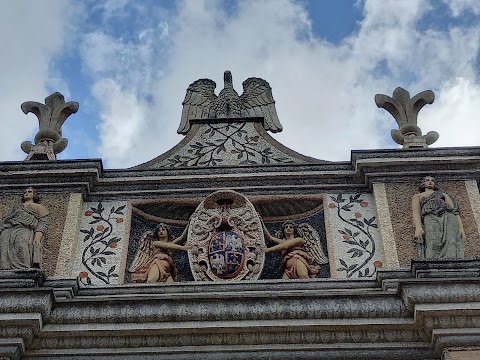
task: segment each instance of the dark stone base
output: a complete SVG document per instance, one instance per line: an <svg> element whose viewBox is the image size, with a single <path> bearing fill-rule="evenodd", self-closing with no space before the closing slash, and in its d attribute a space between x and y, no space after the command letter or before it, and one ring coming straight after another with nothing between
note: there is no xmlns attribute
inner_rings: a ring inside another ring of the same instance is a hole
<svg viewBox="0 0 480 360"><path fill-rule="evenodd" d="M45 280L45 275L42 270L36 269L18 269L16 270L0 270L0 288L13 288L34 287L38 287L42 286Z"/></svg>

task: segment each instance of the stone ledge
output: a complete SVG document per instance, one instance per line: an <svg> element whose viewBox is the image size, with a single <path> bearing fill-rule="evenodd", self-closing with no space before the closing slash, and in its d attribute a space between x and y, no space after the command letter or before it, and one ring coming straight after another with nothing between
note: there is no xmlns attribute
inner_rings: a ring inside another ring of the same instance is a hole
<svg viewBox="0 0 480 360"><path fill-rule="evenodd" d="M37 269L23 269L19 270L0 270L0 288L11 288L38 287L42 286L45 280L45 275L41 270Z"/></svg>

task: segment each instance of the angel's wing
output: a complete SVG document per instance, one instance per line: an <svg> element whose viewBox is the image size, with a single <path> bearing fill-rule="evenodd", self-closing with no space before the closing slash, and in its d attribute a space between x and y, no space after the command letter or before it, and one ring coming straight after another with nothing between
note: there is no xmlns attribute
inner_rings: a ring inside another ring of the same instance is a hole
<svg viewBox="0 0 480 360"><path fill-rule="evenodd" d="M305 242L305 250L311 255L315 258L316 262L320 265L328 263L328 258L324 253L321 246L320 242L320 238L318 232L310 225L306 223L303 223L298 226L298 230L301 236Z"/></svg>
<svg viewBox="0 0 480 360"><path fill-rule="evenodd" d="M153 232L147 230L142 236L139 242L139 245L133 260L129 268L129 272L134 272L141 268L152 255L152 242L155 240Z"/></svg>
<svg viewBox="0 0 480 360"><path fill-rule="evenodd" d="M272 93L272 89L267 81L259 78L249 78L242 83L244 91L240 98L246 109L243 112L242 116L249 117L264 117L264 128L273 132L279 132L283 130L283 128L279 121L275 106L275 102Z"/></svg>
<svg viewBox="0 0 480 360"><path fill-rule="evenodd" d="M187 89L185 98L182 104L183 106L181 122L176 133L185 134L190 130L190 120L203 118L206 113L208 116L208 109L213 101L217 98L214 92L216 84L213 80L207 79L201 79L192 83Z"/></svg>

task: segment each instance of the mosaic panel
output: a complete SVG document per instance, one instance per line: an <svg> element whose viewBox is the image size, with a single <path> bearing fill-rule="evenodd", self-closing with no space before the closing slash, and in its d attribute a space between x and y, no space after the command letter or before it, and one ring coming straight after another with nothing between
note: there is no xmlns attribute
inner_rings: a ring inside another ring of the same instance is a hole
<svg viewBox="0 0 480 360"><path fill-rule="evenodd" d="M116 284L121 283L120 263L122 263L123 251L127 237L127 203L124 201L103 201L105 202L84 203L78 238L78 244L76 254L75 275L76 273L83 285L93 285Z"/></svg>
<svg viewBox="0 0 480 360"><path fill-rule="evenodd" d="M128 250L126 257L126 269L124 282L129 283L133 282L131 273L128 270L135 258L138 247L141 246L141 241L147 231L154 232L157 224L153 221L149 221L140 217L132 213ZM187 252L183 251L173 251L171 254L175 267L175 282L193 281L195 280L191 270ZM318 241L323 253L328 256L324 219L324 211L322 210L306 218L293 220L296 225L300 225L306 223L316 230L319 237ZM281 279L283 274L280 270L282 257L282 252L266 253L259 279ZM265 223L268 230L272 235L282 238L282 230L283 221ZM320 265L320 271L317 276L319 278L330 278L330 267L329 263ZM172 225L169 225L170 234L172 238L178 238L185 228Z"/></svg>
<svg viewBox="0 0 480 360"><path fill-rule="evenodd" d="M256 130L253 123L244 122L246 123L233 123L203 124L196 135L178 152L168 157L154 166L158 168L166 166L180 167L203 166L230 165L270 164L293 163L298 163L302 161L280 151L274 147L262 137L259 134Z"/></svg>
<svg viewBox="0 0 480 360"><path fill-rule="evenodd" d="M330 254L330 264L333 269L331 277L355 279L375 277L378 268L383 266L384 261L373 196L369 194L326 194L325 217Z"/></svg>

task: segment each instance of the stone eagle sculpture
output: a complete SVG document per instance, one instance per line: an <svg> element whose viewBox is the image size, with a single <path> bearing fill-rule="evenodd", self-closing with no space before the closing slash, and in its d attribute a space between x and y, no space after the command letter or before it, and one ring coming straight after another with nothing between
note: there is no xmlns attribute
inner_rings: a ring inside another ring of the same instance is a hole
<svg viewBox="0 0 480 360"><path fill-rule="evenodd" d="M243 94L239 96L233 87L232 79L232 75L230 71L225 71L224 76L224 87L217 96L214 91L216 87L216 83L210 79L200 79L190 84L187 90L183 106L181 122L177 132L181 134L186 134L190 129L190 120L195 119L243 118L260 117L264 118L264 128L273 132L280 132L283 128L279 121L276 111L271 87L268 82L262 79L253 77L248 79L243 82Z"/></svg>

